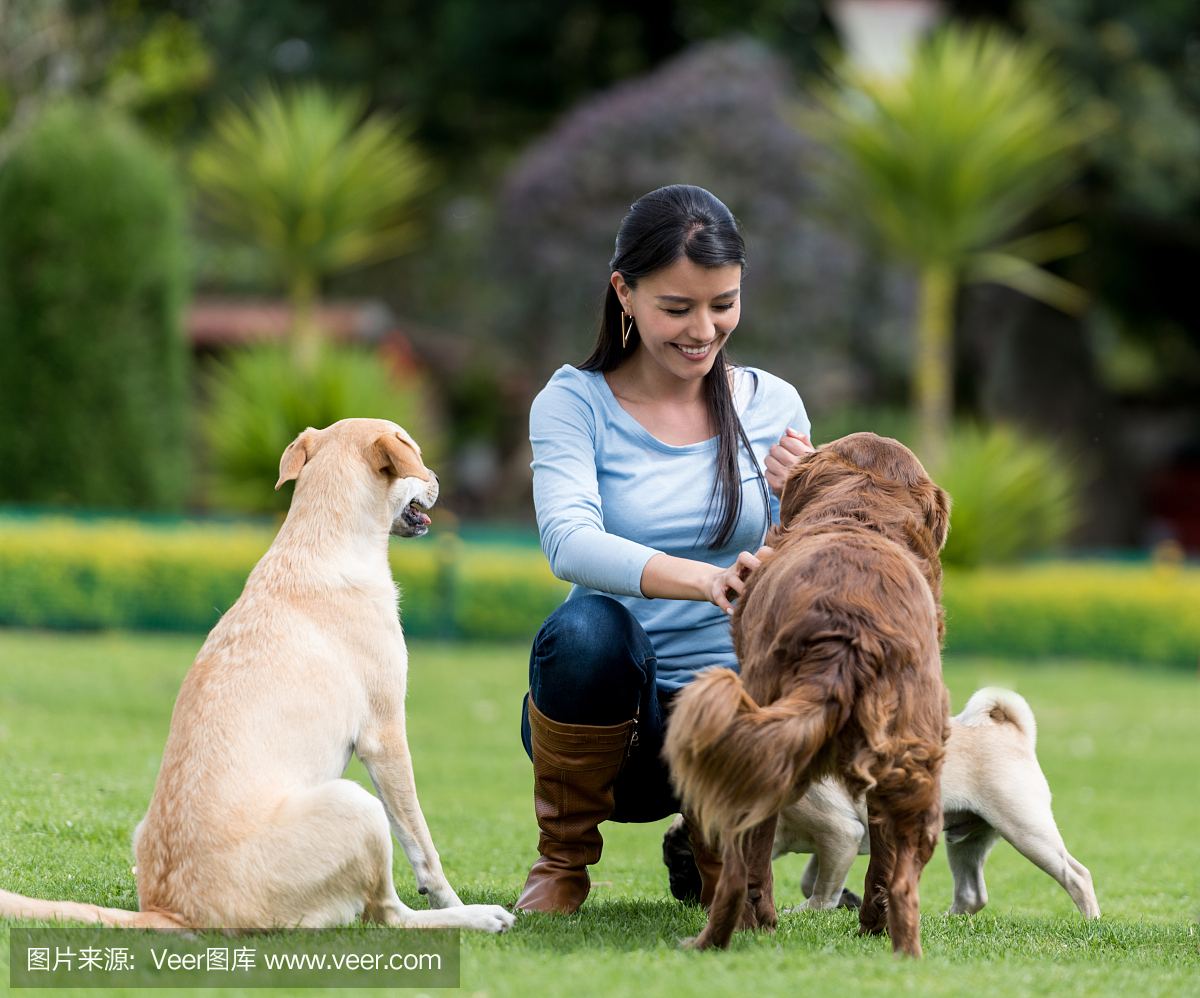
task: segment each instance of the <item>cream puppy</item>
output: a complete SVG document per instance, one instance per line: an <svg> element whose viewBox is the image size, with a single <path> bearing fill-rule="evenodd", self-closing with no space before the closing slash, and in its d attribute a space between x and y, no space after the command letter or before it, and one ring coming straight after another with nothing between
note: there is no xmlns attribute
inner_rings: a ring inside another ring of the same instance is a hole
<svg viewBox="0 0 1200 998"><path fill-rule="evenodd" d="M437 477L424 467L418 446L400 426L383 420L351 419L302 433L283 453L279 483L297 479L289 514L270 548L250 574L242 595L209 634L181 688L149 811L134 833L140 913L27 899L0 891L0 915L75 919L113 924L243 928L322 927L348 923L359 916L388 926L505 930L516 918L498 905L463 905L446 879L417 799L405 727L406 651L388 559L388 534L410 537L424 535L438 491ZM399 839L431 910L410 910L397 897L392 875L392 833ZM340 777L354 752L364 762L378 796Z"/></svg>
<svg viewBox="0 0 1200 998"><path fill-rule="evenodd" d="M1015 692L987 687L974 693L961 714L952 718L941 778L945 844L954 882L954 898L949 914L976 913L988 903L982 868L990 850L1001 837L1062 885L1087 919L1100 915L1089 871L1068 853L1051 812L1051 793L1035 755L1036 722L1027 702ZM808 900L794 910L856 906L860 899L843 888L854 857L870 853L865 801L852 799L841 783L826 777L780 814L772 856L794 853L813 853L800 884Z"/></svg>

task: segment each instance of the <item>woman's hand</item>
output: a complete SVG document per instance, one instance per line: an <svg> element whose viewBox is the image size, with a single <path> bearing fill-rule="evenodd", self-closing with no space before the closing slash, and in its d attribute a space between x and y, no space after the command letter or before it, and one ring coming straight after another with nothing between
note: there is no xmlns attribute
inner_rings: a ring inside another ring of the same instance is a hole
<svg viewBox="0 0 1200 998"><path fill-rule="evenodd" d="M808 434L801 434L789 427L778 444L771 447L765 460L765 475L769 486L776 498L781 496L788 475L793 465L806 455L815 451Z"/></svg>
<svg viewBox="0 0 1200 998"><path fill-rule="evenodd" d="M773 553L773 548L763 545L754 555L747 551L742 551L733 565L724 569L717 569L710 583L709 600L728 614L733 614L734 610L728 594L733 592L733 599L740 597L744 592L747 579L752 571L760 566L762 558Z"/></svg>

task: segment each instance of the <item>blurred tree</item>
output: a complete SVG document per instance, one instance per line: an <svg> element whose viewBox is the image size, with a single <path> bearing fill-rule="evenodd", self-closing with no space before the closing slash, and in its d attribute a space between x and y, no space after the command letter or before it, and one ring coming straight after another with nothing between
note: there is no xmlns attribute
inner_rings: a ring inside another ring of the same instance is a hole
<svg viewBox="0 0 1200 998"><path fill-rule="evenodd" d="M342 270L397 256L413 247L416 233L410 214L410 203L426 182L427 168L406 130L379 113L363 119L364 100L353 96L335 96L313 83L284 94L269 88L245 106L229 104L215 121L211 136L194 153L191 166L207 216L230 234L259 248L287 286L293 309L292 341L298 365L310 371L316 361L320 332L312 317L321 279Z"/></svg>
<svg viewBox="0 0 1200 998"><path fill-rule="evenodd" d="M1103 99L1116 124L1093 139L1091 152L1116 204L1128 210L1166 218L1200 208L1200 5L1180 0L1040 0L1022 5L1019 11L1030 35L1053 49L1058 60L1071 70L1087 97Z"/></svg>
<svg viewBox="0 0 1200 998"><path fill-rule="evenodd" d="M114 21L124 44L107 63L103 93L108 100L134 117L150 132L168 140L177 139L194 118L196 98L206 90L213 76L214 57L204 42L198 25L169 12L153 17L134 18L135 11L126 11L122 18L118 6L116 15L110 15L110 23Z"/></svg>
<svg viewBox="0 0 1200 998"><path fill-rule="evenodd" d="M907 282L892 279L849 235L850 222L815 180L825 155L816 141L795 129L783 111L795 95L786 63L764 46L746 39L698 45L649 74L582 103L515 163L502 188L493 254L511 298L497 326L503 342L520 356L530 358L542 379L561 363L581 361L592 345L617 227L634 199L671 182L703 185L727 203L745 230L749 265L744 281L746 307L729 349L738 362L759 365L796 383L808 405L820 413L873 392L871 368L886 336L902 324L910 306Z"/></svg>
<svg viewBox="0 0 1200 998"><path fill-rule="evenodd" d="M254 85L267 72L293 78L313 77L344 86L367 86L377 103L412 113L422 144L455 169L497 172L506 157L581 97L649 69L694 41L722 36L734 30L752 34L787 54L798 66L813 67L819 61L814 41L828 34L828 24L819 0L466 0L421 3L416 0L364 0L351 4L332 4L322 0L265 0L219 3L150 0L150 7L191 10L220 59L217 89L226 93Z"/></svg>
<svg viewBox="0 0 1200 998"><path fill-rule="evenodd" d="M72 14L67 3L53 0L11 0L0 5L0 160L1 164L23 138L48 100L74 88L81 74L82 66L80 37L95 33L85 29Z"/></svg>
<svg viewBox="0 0 1200 998"><path fill-rule="evenodd" d="M911 386L919 420L919 454L933 470L943 465L952 414L953 331L956 291L960 280L1003 283L1074 314L1088 301L1083 290L1036 265L1081 250L1081 232L1070 226L1023 237L1004 246L995 245L1063 186L1080 166L1073 153L1088 133L1083 116L1074 111L1064 81L1054 74L1043 49L1018 42L998 28L949 26L920 47L904 80L880 81L850 70L844 86L823 95L824 116L811 117L844 167L838 177L849 200L891 249L919 266L921 277Z"/></svg>
<svg viewBox="0 0 1200 998"><path fill-rule="evenodd" d="M6 0L0 4L0 161L13 149L47 103L64 94L81 93L113 105L159 139L175 140L194 114L197 96L205 90L212 76L213 61L197 25L170 11L146 10L135 0L112 4L86 0Z"/></svg>
<svg viewBox="0 0 1200 998"><path fill-rule="evenodd" d="M1080 269L1080 276L1096 288L1104 306L1090 330L1100 378L1110 392L1143 405L1194 408L1200 393L1200 303L1190 284L1200 263L1200 4L1175 0L1042 0L1020 4L1017 15L1031 36L1053 49L1058 60L1072 71L1083 99L1103 102L1115 124L1089 143L1093 168L1084 189L1084 214L1094 245ZM1200 446L1200 424L1197 420L1192 447Z"/></svg>
<svg viewBox="0 0 1200 998"><path fill-rule="evenodd" d="M178 508L183 502L187 481L187 354L180 325L188 281L183 249L185 223L182 191L166 157L123 118L100 105L62 102L44 111L0 171L0 468L0 499L36 502L74 502L110 506Z"/></svg>

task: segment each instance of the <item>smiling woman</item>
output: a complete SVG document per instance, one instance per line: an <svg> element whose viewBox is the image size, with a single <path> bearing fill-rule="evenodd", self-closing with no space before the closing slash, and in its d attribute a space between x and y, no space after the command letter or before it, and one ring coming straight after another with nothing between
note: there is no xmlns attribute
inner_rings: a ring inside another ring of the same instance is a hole
<svg viewBox="0 0 1200 998"><path fill-rule="evenodd" d="M592 354L579 367L563 366L534 402L530 417L535 502L543 548L556 575L575 584L568 599L547 619L535 639L521 733L534 766L536 811L541 829L539 854L517 906L526 910L571 912L587 899L587 866L598 862L602 844L597 825L604 820L652 821L679 810L660 754L664 721L673 696L704 667L737 666L727 618L778 508L777 500L789 467L810 448L808 417L794 388L766 372L730 365L724 347L739 321L745 244L726 205L702 188L678 185L653 191L635 202L619 229L599 336ZM719 861L698 849L703 873L714 884Z"/></svg>

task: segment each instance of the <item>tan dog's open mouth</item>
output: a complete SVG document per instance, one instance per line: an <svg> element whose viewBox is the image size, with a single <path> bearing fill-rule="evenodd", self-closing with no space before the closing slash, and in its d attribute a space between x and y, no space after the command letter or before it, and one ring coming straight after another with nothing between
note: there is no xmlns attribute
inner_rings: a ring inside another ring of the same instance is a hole
<svg viewBox="0 0 1200 998"><path fill-rule="evenodd" d="M423 536L428 531L431 520L429 516L421 510L415 500L404 508L401 518L405 524L412 532L412 536Z"/></svg>

